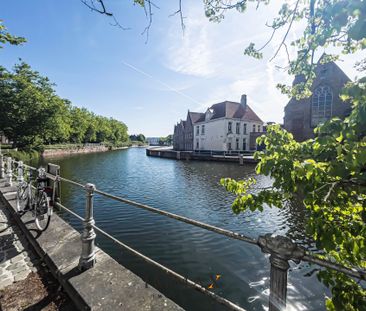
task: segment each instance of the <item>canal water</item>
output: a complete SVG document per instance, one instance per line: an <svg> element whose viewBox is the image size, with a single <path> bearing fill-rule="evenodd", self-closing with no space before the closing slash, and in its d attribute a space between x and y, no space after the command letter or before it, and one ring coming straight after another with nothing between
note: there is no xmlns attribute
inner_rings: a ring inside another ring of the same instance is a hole
<svg viewBox="0 0 366 311"><path fill-rule="evenodd" d="M102 153L85 154L54 158L47 158L47 161L61 165L61 176L83 183L95 183L98 189L213 225L254 237L271 232L288 236L308 247L312 244L305 237L304 224L306 216L303 206L291 205L282 210L265 206L263 212L247 212L235 216L230 207L234 198L218 183L221 177L230 177L238 179L254 176L258 179L258 187L271 185L271 180L264 176L256 176L253 165L240 166L233 163L182 161L147 157L142 147ZM266 310L268 305L269 285L269 258L256 247L183 223L96 195L94 213L96 225L133 248L187 277L207 287L213 284L212 290L248 310ZM98 236L97 244L117 260L187 310L227 310L222 306L217 304L203 295L185 287L129 253L109 240ZM299 265L291 264L289 275L288 298L288 310L324 310L324 297L328 291L317 281L314 271L315 267L305 263ZM83 217L85 202L85 192L78 187L62 183L62 203ZM74 227L80 231L81 227L79 220L62 211L61 216ZM215 275L221 275L217 281Z"/></svg>

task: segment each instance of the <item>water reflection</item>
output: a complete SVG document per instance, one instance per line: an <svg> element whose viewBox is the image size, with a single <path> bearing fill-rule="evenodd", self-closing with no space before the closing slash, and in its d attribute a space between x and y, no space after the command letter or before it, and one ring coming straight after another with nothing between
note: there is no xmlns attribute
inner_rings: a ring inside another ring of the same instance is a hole
<svg viewBox="0 0 366 311"><path fill-rule="evenodd" d="M265 206L263 212L250 212L234 215L230 207L234 197L226 192L219 184L221 177L244 178L255 175L253 165L242 166L226 163L178 161L147 157L144 149L131 149L105 153L77 155L64 158L55 158L48 161L61 165L62 176L84 183L91 182L95 183L99 189L178 214L254 237L270 232L287 235L308 244L308 240L304 238L304 224L306 213L301 205L290 205L282 210ZM218 274L222 276L218 286L214 286L213 291L249 310L265 310L268 302L269 272L268 256L262 254L258 247L234 240L130 206L97 196L95 198L95 217L97 225L135 249L161 263L207 287L211 281L210 276ZM117 260L155 286L188 310L225 310L221 307L194 291L185 288L137 258L126 253L109 240L99 236L97 243ZM292 285L288 292L290 303L295 306L304 306L313 310L322 310L324 290L313 277L302 276L312 269L304 264L300 270L293 265L288 279ZM62 202L79 214L83 216L84 202L84 194L82 189L62 183ZM63 217L77 229L81 229L79 221L64 212ZM271 180L264 176L257 176L259 188L271 185Z"/></svg>

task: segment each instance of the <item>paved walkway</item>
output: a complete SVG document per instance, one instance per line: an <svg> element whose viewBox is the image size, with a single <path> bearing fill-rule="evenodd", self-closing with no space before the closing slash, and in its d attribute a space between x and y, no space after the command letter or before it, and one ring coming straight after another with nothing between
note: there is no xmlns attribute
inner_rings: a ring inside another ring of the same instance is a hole
<svg viewBox="0 0 366 311"><path fill-rule="evenodd" d="M0 199L0 290L18 281L25 279L32 271L36 272L37 270L35 266L37 263L36 257L29 247L29 244L12 218L9 212Z"/></svg>

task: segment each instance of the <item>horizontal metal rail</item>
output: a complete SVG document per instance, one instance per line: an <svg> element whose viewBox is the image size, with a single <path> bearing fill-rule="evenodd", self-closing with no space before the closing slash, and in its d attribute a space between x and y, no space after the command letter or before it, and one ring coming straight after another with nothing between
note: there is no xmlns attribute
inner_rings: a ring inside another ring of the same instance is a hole
<svg viewBox="0 0 366 311"><path fill-rule="evenodd" d="M198 227L223 235L227 236L231 238L240 240L252 244L257 245L257 240L251 238L244 235L217 227L179 215L165 211L143 204L123 198L109 194L100 190L96 189L95 192L101 195L123 203L124 203L140 208L147 210L154 213L169 217L170 218Z"/></svg>

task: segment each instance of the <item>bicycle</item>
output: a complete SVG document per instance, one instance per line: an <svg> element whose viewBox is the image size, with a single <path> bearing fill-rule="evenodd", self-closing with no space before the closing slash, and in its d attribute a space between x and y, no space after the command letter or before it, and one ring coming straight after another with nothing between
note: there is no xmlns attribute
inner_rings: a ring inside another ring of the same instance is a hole
<svg viewBox="0 0 366 311"><path fill-rule="evenodd" d="M26 212L31 211L34 217L35 222L36 226L40 231L44 231L48 228L51 218L53 211L53 204L55 197L55 187L52 188L47 185L48 179L44 168L40 168L38 171L38 176L36 179L36 184L35 188L32 184L32 172L30 169L28 176L28 181L24 180L18 183L16 200L16 208L18 213Z"/></svg>

